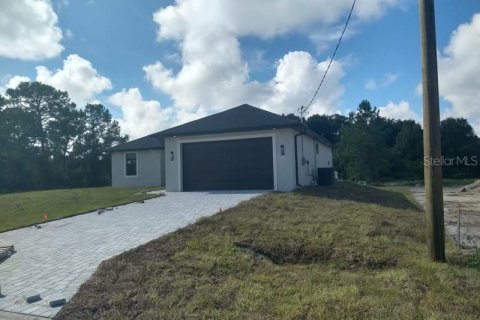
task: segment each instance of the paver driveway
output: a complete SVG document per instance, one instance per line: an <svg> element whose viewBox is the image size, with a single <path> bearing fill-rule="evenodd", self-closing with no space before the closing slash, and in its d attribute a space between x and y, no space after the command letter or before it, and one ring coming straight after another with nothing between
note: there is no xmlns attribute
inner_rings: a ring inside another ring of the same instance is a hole
<svg viewBox="0 0 480 320"><path fill-rule="evenodd" d="M99 215L95 212L43 224L41 230L33 227L16 230L0 234L0 240L13 243L17 252L0 265L0 283L3 296L0 299L0 310L49 317L57 313L60 308L49 308L48 303L51 299L63 298L70 299L82 283L90 277L100 262L122 252L140 245L195 221L200 217L214 214L220 210L234 206L240 202L261 194L261 192L192 192L190 193L168 193L163 197L147 200L143 204L135 203L119 207ZM40 294L43 300L30 304L25 303L24 295Z"/></svg>

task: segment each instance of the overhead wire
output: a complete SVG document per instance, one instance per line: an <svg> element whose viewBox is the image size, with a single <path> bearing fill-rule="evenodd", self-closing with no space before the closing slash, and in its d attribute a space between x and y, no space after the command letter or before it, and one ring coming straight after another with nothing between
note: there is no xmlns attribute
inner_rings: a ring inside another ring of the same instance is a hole
<svg viewBox="0 0 480 320"><path fill-rule="evenodd" d="M332 56L327 67L319 84L312 98L306 107L302 107L302 109L301 109L303 113L307 111L310 106L312 105L316 98L318 94L320 89L322 86L329 71L334 60L345 33L352 16L356 3L356 0L354 0L348 16L344 27L338 42L336 46Z"/></svg>

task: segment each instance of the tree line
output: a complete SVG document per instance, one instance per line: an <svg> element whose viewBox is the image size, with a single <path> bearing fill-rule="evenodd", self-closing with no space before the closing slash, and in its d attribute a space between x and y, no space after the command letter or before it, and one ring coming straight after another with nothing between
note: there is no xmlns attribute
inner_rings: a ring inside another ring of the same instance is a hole
<svg viewBox="0 0 480 320"><path fill-rule="evenodd" d="M128 136L121 136L119 123L113 120L109 110L100 104L88 104L80 109L71 100L68 93L38 82L23 82L16 88L7 90L4 96L0 95L0 192L9 192L58 188L103 186L110 184L110 160L108 149L114 145L128 140Z"/></svg>
<svg viewBox="0 0 480 320"><path fill-rule="evenodd" d="M114 145L128 141L128 136L121 134L118 122L113 120L109 110L100 104L88 104L80 109L71 100L68 93L38 82L24 82L0 96L0 193L42 189L103 186L111 184L111 163L109 149ZM305 120L309 127L332 142L334 146L334 166L342 178L352 180L362 180L373 182L400 180L423 179L423 157L422 126L413 120L394 120L380 116L379 111L364 99L355 111L346 116L340 115L313 115ZM462 118L447 118L441 122L442 149L445 159L458 159L444 166L444 176L448 178L480 177L480 140L467 120ZM294 114L286 116L299 120Z"/></svg>
<svg viewBox="0 0 480 320"><path fill-rule="evenodd" d="M350 180L377 182L382 182L396 180L422 180L424 163L431 159L424 159L423 152L423 131L421 125L413 120L395 120L380 116L378 108L372 107L369 101L363 100L355 111L346 116L340 115L313 115L306 120L307 125L313 130L333 142L334 148L334 162L335 170L339 172L340 177ZM480 177L480 139L466 119L462 118L448 118L441 121L441 131L443 162L443 174L445 178L475 178ZM287 116L300 120L295 116L291 114Z"/></svg>

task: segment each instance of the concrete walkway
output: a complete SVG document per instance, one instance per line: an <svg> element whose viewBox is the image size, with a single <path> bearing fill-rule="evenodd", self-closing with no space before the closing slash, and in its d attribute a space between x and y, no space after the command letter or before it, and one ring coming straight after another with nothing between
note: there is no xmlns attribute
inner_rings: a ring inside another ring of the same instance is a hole
<svg viewBox="0 0 480 320"><path fill-rule="evenodd" d="M0 310L38 316L51 317L57 313L60 308L50 308L49 301L61 298L70 299L78 289L92 274L102 261L194 222L200 217L212 215L219 211L236 205L240 202L258 196L262 192L194 192L190 193L167 193L166 196L118 207L111 211L106 211L100 215L96 211L91 213L43 224L40 229L33 227L20 229L0 234L0 240L14 244L16 253L0 264L0 283L1 287ZM30 304L25 303L25 297L40 294L43 300Z"/></svg>

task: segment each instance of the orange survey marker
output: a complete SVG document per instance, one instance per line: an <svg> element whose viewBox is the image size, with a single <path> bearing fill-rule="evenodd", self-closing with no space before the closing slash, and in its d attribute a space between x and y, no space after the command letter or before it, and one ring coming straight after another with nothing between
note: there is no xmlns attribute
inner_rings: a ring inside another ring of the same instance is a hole
<svg viewBox="0 0 480 320"><path fill-rule="evenodd" d="M42 217L43 222L44 221L46 221L50 218L49 217L48 213L44 213Z"/></svg>

